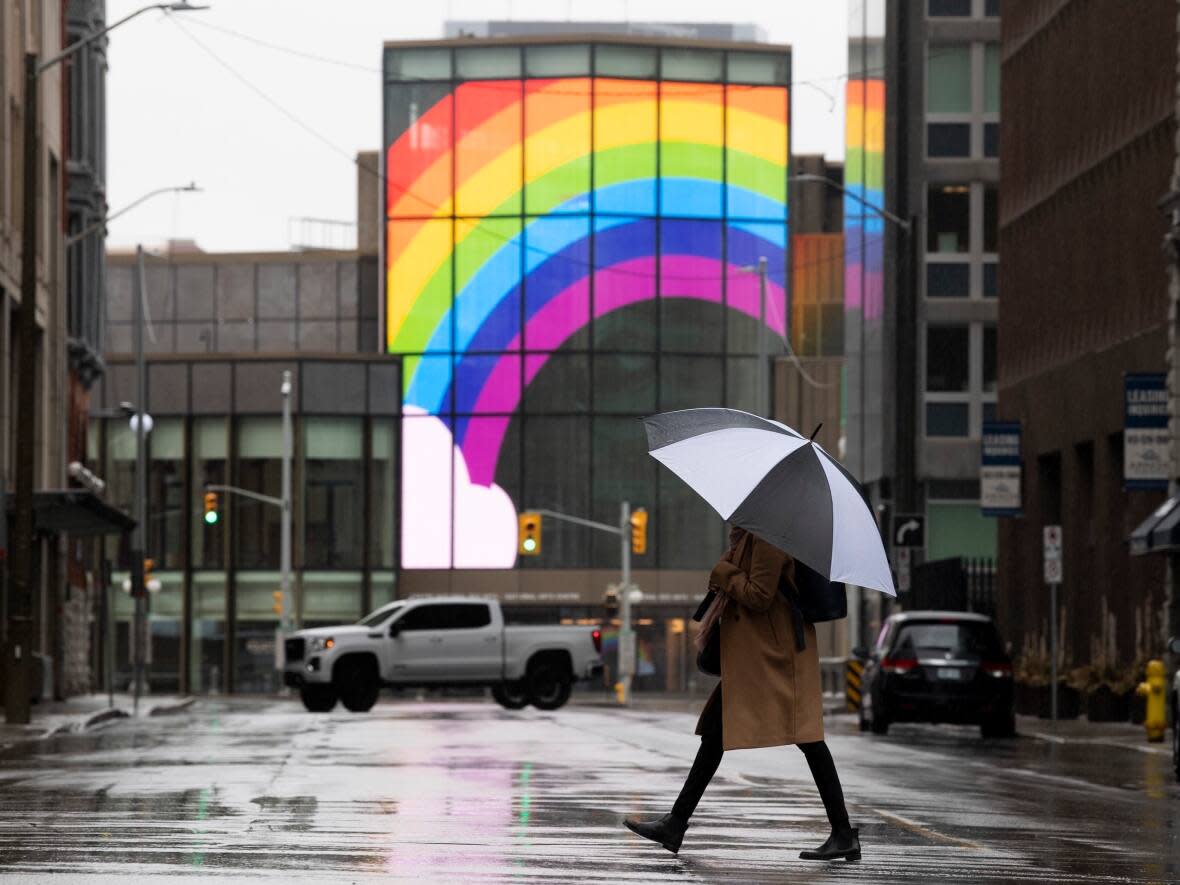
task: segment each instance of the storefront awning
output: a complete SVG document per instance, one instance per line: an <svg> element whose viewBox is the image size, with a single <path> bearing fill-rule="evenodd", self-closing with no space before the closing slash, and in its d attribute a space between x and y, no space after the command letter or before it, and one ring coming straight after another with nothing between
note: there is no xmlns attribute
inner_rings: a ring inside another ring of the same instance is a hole
<svg viewBox="0 0 1180 885"><path fill-rule="evenodd" d="M62 490L42 490L34 493L34 531L44 534L68 534L76 536L116 534L129 531L135 527L135 520L122 510L112 506L87 489L66 489ZM9 525L12 524L14 496L8 494L7 499Z"/></svg>
<svg viewBox="0 0 1180 885"><path fill-rule="evenodd" d="M1149 553L1169 553L1180 552L1180 494L1167 500L1135 529L1130 538L1131 555L1139 555Z"/></svg>

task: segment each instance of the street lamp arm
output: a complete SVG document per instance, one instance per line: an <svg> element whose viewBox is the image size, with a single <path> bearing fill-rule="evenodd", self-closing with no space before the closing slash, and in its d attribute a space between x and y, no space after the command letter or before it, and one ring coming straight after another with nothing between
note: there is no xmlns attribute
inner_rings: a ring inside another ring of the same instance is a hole
<svg viewBox="0 0 1180 885"><path fill-rule="evenodd" d="M120 26L144 13L155 10L170 11L196 11L210 8L206 6L195 6L185 2L174 2L153 4L134 11L122 18L84 37L67 47L59 53L39 64L35 73L39 75Z"/></svg>
<svg viewBox="0 0 1180 885"><path fill-rule="evenodd" d="M188 185L158 188L142 196L133 202L93 223L83 230L66 238L65 243L67 249L94 233L105 228L110 222L152 198L166 193L197 192L203 190L191 181Z"/></svg>
<svg viewBox="0 0 1180 885"><path fill-rule="evenodd" d="M833 188L850 197L862 205L909 233L911 229L911 223L903 218L866 200L858 194L845 187L840 183L821 175L809 173L802 173L789 176L788 180L792 181L822 183Z"/></svg>

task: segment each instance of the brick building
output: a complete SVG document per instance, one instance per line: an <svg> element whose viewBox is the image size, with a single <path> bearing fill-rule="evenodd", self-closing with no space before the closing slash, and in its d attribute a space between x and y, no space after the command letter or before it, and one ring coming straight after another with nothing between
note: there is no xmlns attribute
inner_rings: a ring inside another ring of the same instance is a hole
<svg viewBox="0 0 1180 885"><path fill-rule="evenodd" d="M999 419L1023 424L1024 517L999 522L1000 618L1018 652L1043 648L1051 615L1042 575L1042 525L1064 526L1064 578L1057 616L1062 638L1061 662L1065 668L1105 660L1123 666L1163 651L1166 567L1161 557L1131 557L1126 538L1164 499L1164 492L1124 489L1124 373L1165 371L1168 304L1167 261L1160 248L1167 226L1157 204L1169 189L1175 153L1176 3L1161 0L1132 4L1104 2L1031 2L1005 5L1002 33L1002 102L1000 240Z"/></svg>

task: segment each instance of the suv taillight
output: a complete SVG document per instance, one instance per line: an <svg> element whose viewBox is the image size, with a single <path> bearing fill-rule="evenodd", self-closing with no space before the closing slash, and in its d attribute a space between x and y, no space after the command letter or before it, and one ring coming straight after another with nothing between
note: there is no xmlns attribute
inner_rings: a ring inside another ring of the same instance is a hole
<svg viewBox="0 0 1180 885"><path fill-rule="evenodd" d="M592 632L591 636L592 636L593 643L597 653L601 654L602 648L602 634L600 629L596 628Z"/></svg>
<svg viewBox="0 0 1180 885"><path fill-rule="evenodd" d="M881 667L884 673L901 674L905 674L915 669L918 665L917 659L907 658L896 658L884 657L881 662Z"/></svg>

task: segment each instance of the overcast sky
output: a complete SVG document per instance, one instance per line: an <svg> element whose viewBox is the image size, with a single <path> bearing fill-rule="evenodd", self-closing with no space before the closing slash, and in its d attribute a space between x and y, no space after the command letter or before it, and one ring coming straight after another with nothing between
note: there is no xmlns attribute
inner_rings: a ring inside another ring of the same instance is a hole
<svg viewBox="0 0 1180 885"><path fill-rule="evenodd" d="M112 223L107 245L118 248L188 237L208 251L284 250L299 238L291 220L307 217L355 221L355 169L350 159L358 150L379 149L381 126L380 54L383 40L441 38L445 19L545 19L667 21L729 21L761 25L772 42L792 44L795 82L793 148L798 153L824 153L833 158L843 157L843 100L847 29L845 0L730 0L723 4L710 0L425 0L193 0L212 3L208 11L177 14L148 13L116 30L110 37L108 91L108 202L114 212L153 189L196 182L203 193L158 196ZM143 0L107 0L109 22L143 5Z"/></svg>

